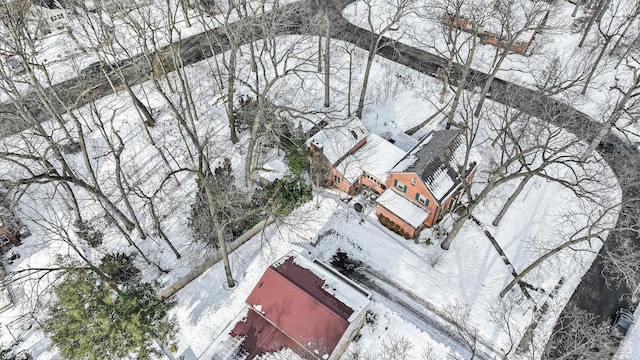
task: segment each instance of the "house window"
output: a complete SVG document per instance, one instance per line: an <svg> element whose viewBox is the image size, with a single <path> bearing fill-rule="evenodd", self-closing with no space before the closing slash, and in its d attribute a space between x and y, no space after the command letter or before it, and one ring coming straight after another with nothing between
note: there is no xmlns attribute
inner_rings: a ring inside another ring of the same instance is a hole
<svg viewBox="0 0 640 360"><path fill-rule="evenodd" d="M428 206L429 202L429 199L428 199L424 196L422 194L416 193L415 199L419 202L425 205L426 206Z"/></svg>
<svg viewBox="0 0 640 360"><path fill-rule="evenodd" d="M337 175L334 175L333 178L334 183L339 184L341 183L341 177Z"/></svg>
<svg viewBox="0 0 640 360"><path fill-rule="evenodd" d="M382 185L381 181L380 181L375 177L372 175L368 173L365 173L365 177L372 182L377 185Z"/></svg>
<svg viewBox="0 0 640 360"><path fill-rule="evenodd" d="M401 182L396 179L394 179L394 186L401 191L402 191L406 193L408 187Z"/></svg>
<svg viewBox="0 0 640 360"><path fill-rule="evenodd" d="M51 16L50 18L52 22L55 22L56 21L64 18L64 15L63 14L59 14L57 15Z"/></svg>
<svg viewBox="0 0 640 360"><path fill-rule="evenodd" d="M416 182L416 178L414 177L412 177L411 184L415 186L417 181Z"/></svg>

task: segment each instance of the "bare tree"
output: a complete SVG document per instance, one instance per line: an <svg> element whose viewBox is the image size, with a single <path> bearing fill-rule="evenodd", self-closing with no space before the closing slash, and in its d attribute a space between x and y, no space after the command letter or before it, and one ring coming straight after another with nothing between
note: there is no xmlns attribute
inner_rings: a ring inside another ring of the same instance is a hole
<svg viewBox="0 0 640 360"><path fill-rule="evenodd" d="M617 99L610 113L606 117L603 124L590 142L589 147L581 154L581 160L585 161L610 132L612 127L618 122L623 115L637 112L640 105L640 63L636 60L628 65L628 69L631 73L631 77L623 79L627 83L619 84L622 80L617 80L611 90L615 90L618 94Z"/></svg>
<svg viewBox="0 0 640 360"><path fill-rule="evenodd" d="M292 40L286 47L282 46L281 40L276 37L272 27L280 24L279 18L282 14L272 13L273 17L264 23L262 31L267 34L274 34L266 37L254 44L256 50L254 56L250 56L247 60L257 65L258 70L255 74L255 78L248 74L238 77L238 81L251 93L245 114L248 128L248 134L244 170L244 179L246 187L251 191L254 182L253 177L264 149L278 144L280 135L284 129L291 126L291 120L293 113L305 119L305 113L314 110L276 100L283 95L285 79L291 79L300 74L314 72L315 70L312 65L313 53L310 49L313 45L308 36Z"/></svg>
<svg viewBox="0 0 640 360"><path fill-rule="evenodd" d="M449 320L454 326L453 332L455 337L461 341L470 354L469 360L475 359L478 351L478 345L479 335L478 330L471 325L469 321L470 311L467 305L458 300L456 303L448 305L445 311L449 315Z"/></svg>
<svg viewBox="0 0 640 360"><path fill-rule="evenodd" d="M584 30L583 35L577 47L582 47L586 39L589 34L593 24L601 19L605 11L611 3L611 0L597 0L592 3L591 12L587 25Z"/></svg>
<svg viewBox="0 0 640 360"><path fill-rule="evenodd" d="M637 303L640 289L640 252L637 251L637 247L632 239L640 234L640 229L638 225L640 222L640 213L638 209L639 198L629 198L621 204L621 209L616 230L604 245L605 249L599 254L602 258L603 270L605 280L610 288L615 288L622 284L630 291L629 295L631 303ZM637 177L631 186L637 184Z"/></svg>
<svg viewBox="0 0 640 360"><path fill-rule="evenodd" d="M409 131L414 132L441 113L446 114L448 129L456 124L456 113L466 87L477 48L481 41L480 36L487 21L492 15L494 11L493 7L483 3L470 3L462 0L444 1L437 0L417 9L418 16L439 24L439 33L434 34L421 32L410 34L413 40L431 49L446 60L446 64L436 73L436 77L442 81L441 102L445 104L435 113L421 124ZM448 89L452 89L454 94L452 99L444 103L445 96ZM441 46L440 41L443 37L445 41L445 46Z"/></svg>
<svg viewBox="0 0 640 360"><path fill-rule="evenodd" d="M500 25L500 30L496 35L498 43L496 45L493 59L491 65L491 70L482 88L474 116L479 116L486 97L497 74L508 55L514 51L521 52L527 51L537 33L545 30L545 26L546 20L550 12L554 11L553 7L549 3L543 2L532 2L524 0L518 1L508 1L498 0L493 7L496 9L494 16ZM528 39L521 38L528 35Z"/></svg>
<svg viewBox="0 0 640 360"><path fill-rule="evenodd" d="M613 351L612 347L613 343L610 333L610 327L608 323L599 321L595 316L587 312L572 305L568 305L569 309L564 311L565 316L558 321L558 323L544 352L544 357L562 360L568 359L585 358L597 360L602 359L610 359Z"/></svg>
<svg viewBox="0 0 640 360"><path fill-rule="evenodd" d="M633 22L638 13L637 6L633 7L624 2L615 2L613 5L607 6L606 11L604 11L597 21L597 28L600 39L602 43L598 43L595 47L600 49L595 59L581 92L584 96L594 75L599 68L599 66L606 53L608 48L614 37L619 36L625 27L627 22Z"/></svg>
<svg viewBox="0 0 640 360"><path fill-rule="evenodd" d="M498 187L510 181L525 178L541 177L556 182L579 193L589 181L589 175L575 169L580 169L578 160L572 155L572 151L581 146L577 138L569 140L566 134L559 128L540 120L527 116L521 119L522 112L505 107L496 107L501 115L491 116L484 121L489 121L492 134L493 157L489 160L490 166L482 189L476 193L466 190L467 204L461 210L461 214L455 221L441 245L446 250L476 207ZM466 133L471 134L477 132L478 127L469 127L474 123L470 118L470 110L465 117L467 126ZM566 168L571 175L565 178L557 175L563 173L549 170L557 167ZM469 149L477 141L467 143ZM591 192L586 192L585 196L589 196Z"/></svg>
<svg viewBox="0 0 640 360"><path fill-rule="evenodd" d="M376 53L382 48L391 44L395 41L384 37L390 32L399 30L399 23L403 16L412 11L414 0L398 0L391 4L387 4L391 7L385 11L379 12L374 9L380 5L374 0L365 0L364 2L367 9L367 22L368 28L374 35L371 40L369 47L368 56L363 77L363 81L356 114L357 118L362 118L370 73ZM400 33L400 36L394 36L398 39L402 37Z"/></svg>

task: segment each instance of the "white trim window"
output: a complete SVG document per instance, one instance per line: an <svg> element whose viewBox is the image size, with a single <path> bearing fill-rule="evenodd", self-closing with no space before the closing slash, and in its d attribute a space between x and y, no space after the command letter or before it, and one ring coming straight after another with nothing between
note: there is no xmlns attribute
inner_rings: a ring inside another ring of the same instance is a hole
<svg viewBox="0 0 640 360"><path fill-rule="evenodd" d="M365 178L379 186L383 185L381 184L383 183L374 176L366 172L365 173Z"/></svg>
<svg viewBox="0 0 640 360"><path fill-rule="evenodd" d="M423 194L416 193L415 199L422 204L426 206L430 205L429 204L429 199L422 195Z"/></svg>
<svg viewBox="0 0 640 360"><path fill-rule="evenodd" d="M405 185L400 181L396 179L394 179L394 186L399 190L406 193L407 189L407 186Z"/></svg>

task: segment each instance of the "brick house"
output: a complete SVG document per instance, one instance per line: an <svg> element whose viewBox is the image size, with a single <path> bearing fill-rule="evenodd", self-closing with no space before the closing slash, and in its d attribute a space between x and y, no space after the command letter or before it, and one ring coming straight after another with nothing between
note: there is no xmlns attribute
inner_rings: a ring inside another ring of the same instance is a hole
<svg viewBox="0 0 640 360"><path fill-rule="evenodd" d="M354 283L328 266L318 261L312 261L295 252L290 252L272 265L266 270L246 300L246 310L240 314L240 320L233 323L228 337L215 343L215 351L212 358L238 359L247 360L269 358L270 354L289 349L302 359L338 360L364 323L365 317L370 301L370 295Z"/></svg>
<svg viewBox="0 0 640 360"><path fill-rule="evenodd" d="M462 198L464 190L460 175L464 172L468 184L472 181L479 158L475 150L471 149L465 167L465 158L467 151L462 131L458 129L450 129L433 131L419 141L402 145L368 132L357 118L334 128L320 130L307 141L312 153L322 154L330 166L328 185L337 187L350 195L363 185L381 196L377 199L376 213L382 221L407 237L414 237L425 227L433 226L445 213L455 208Z"/></svg>
<svg viewBox="0 0 640 360"><path fill-rule="evenodd" d="M349 184L352 191L362 186L369 188L380 195L387 187L387 183L388 171L405 156L407 152L396 146L392 143L373 133L368 135L366 143L356 151L351 153L340 163L333 170L342 176L340 177Z"/></svg>
<svg viewBox="0 0 640 360"><path fill-rule="evenodd" d="M328 180L328 185L337 187L347 193L353 193L356 187L357 183L351 179L345 178L344 171L350 164L348 157L363 146L367 141L368 131L358 118L351 118L344 121L339 121L318 131L306 142L313 154L321 154L328 163L330 174ZM337 170L339 166L343 171Z"/></svg>
<svg viewBox="0 0 640 360"><path fill-rule="evenodd" d="M461 174L465 174L467 182L471 182L475 174L479 156L473 151L469 151L469 158L465 161L467 151L461 130L455 129L433 131L421 141L401 160L389 171L386 181L386 189L377 200L376 214L397 225L407 237L414 237L425 227L430 227L440 219L446 212L454 208L463 197L464 191L461 179Z"/></svg>
<svg viewBox="0 0 640 360"><path fill-rule="evenodd" d="M69 22L66 11L57 0L10 0L3 3L3 11L10 15L15 19L12 21L20 20L25 21L29 33L34 36L39 36L47 34L56 29L61 29L67 26Z"/></svg>

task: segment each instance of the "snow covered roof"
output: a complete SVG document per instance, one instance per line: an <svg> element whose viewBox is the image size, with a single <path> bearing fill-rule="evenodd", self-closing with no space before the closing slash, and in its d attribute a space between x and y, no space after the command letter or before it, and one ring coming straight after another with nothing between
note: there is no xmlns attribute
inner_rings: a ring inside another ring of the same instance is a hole
<svg viewBox="0 0 640 360"><path fill-rule="evenodd" d="M466 150L461 130L457 129L447 129L432 132L420 142L400 161L396 164L390 172L394 173L411 172L415 173L421 178L432 195L440 202L461 183L460 176L465 158ZM469 153L469 158L467 170L467 174L475 168L479 161L479 155L472 149Z"/></svg>
<svg viewBox="0 0 640 360"><path fill-rule="evenodd" d="M346 119L342 121L335 121L323 129L319 131L307 141L307 145L313 144L317 148L322 149L324 156L328 159L331 164L334 164L344 157L357 144L368 135L368 131L359 119L354 117L350 119Z"/></svg>
<svg viewBox="0 0 640 360"><path fill-rule="evenodd" d="M386 180L388 171L400 160L406 155L406 152L378 135L371 133L367 138L366 144L356 151L348 156L339 163L336 168L351 184L365 172L377 177L383 184Z"/></svg>
<svg viewBox="0 0 640 360"><path fill-rule="evenodd" d="M320 262L308 260L296 252L291 252L268 268L246 300L249 310L243 321L237 323L231 332L232 336L244 338L241 345L234 347L239 354L248 354L246 359L252 359L259 355L273 352L288 348L300 353L306 359L310 353L320 359L332 353L350 324L369 304L369 294L361 288Z"/></svg>
<svg viewBox="0 0 640 360"><path fill-rule="evenodd" d="M402 195L392 188L389 188L383 192L377 200L377 203L385 208L403 220L416 229L421 226L430 214L430 212L417 205Z"/></svg>
<svg viewBox="0 0 640 360"><path fill-rule="evenodd" d="M258 170L257 172L258 176L266 180L267 181L272 182L277 179L281 179L286 173L288 169L286 165L282 160L278 159L274 159L265 163L262 168L265 170Z"/></svg>
<svg viewBox="0 0 640 360"><path fill-rule="evenodd" d="M418 142L417 140L403 132L398 132L391 137L389 141L393 141L393 144L408 153Z"/></svg>

